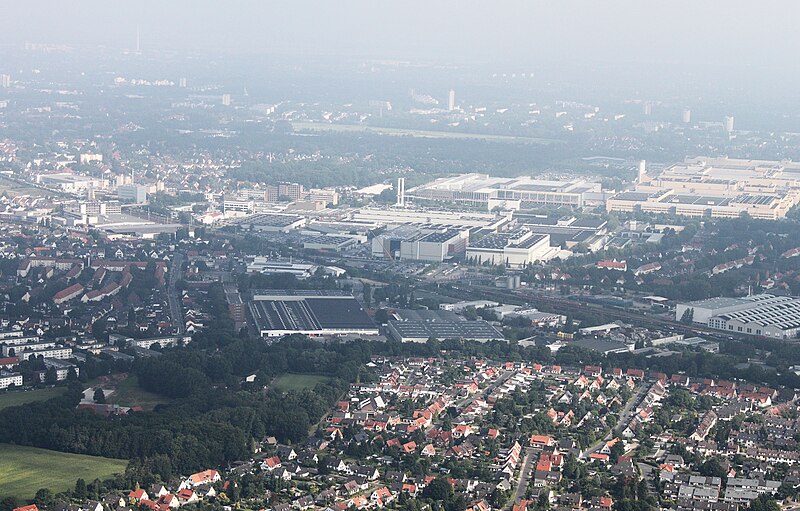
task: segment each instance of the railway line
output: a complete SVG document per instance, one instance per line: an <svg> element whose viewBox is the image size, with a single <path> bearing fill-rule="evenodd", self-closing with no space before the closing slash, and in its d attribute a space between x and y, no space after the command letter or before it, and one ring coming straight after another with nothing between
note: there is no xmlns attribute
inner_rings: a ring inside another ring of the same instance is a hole
<svg viewBox="0 0 800 511"><path fill-rule="evenodd" d="M465 299L464 291L469 292L475 298L493 300L501 303L513 305L529 305L543 311L567 315L585 314L589 312L594 312L611 320L619 320L637 326L659 330L668 330L677 334L683 334L689 336L702 335L716 339L732 339L740 336L733 332L726 332L714 329L701 325L686 325L680 322L656 316L651 316L615 307L610 307L592 303L583 302L579 299L563 297L528 289L522 290L508 290L486 285L472 285L460 287L457 291L461 299Z"/></svg>

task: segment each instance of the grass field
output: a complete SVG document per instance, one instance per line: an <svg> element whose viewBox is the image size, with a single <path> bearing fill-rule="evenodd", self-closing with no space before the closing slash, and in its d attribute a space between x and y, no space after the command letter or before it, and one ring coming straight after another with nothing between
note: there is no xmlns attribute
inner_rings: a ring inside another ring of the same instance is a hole
<svg viewBox="0 0 800 511"><path fill-rule="evenodd" d="M293 129L300 131L312 131L342 133L366 133L393 136L408 136L421 138L442 139L463 139L482 140L496 142L524 143L546 145L564 143L560 140L553 139L482 134L427 130L375 127L363 125L343 124L327 124L307 122L292 122Z"/></svg>
<svg viewBox="0 0 800 511"><path fill-rule="evenodd" d="M47 192L38 188L31 186L0 176L0 196L4 193L11 197L14 197L22 195L41 196L47 195Z"/></svg>
<svg viewBox="0 0 800 511"><path fill-rule="evenodd" d="M136 375L130 375L110 387L114 389L114 393L109 397L108 401L117 405L132 407L139 406L146 410L152 410L156 405L170 403L169 399L164 397L144 390L139 387ZM103 388L108 388L104 385Z"/></svg>
<svg viewBox="0 0 800 511"><path fill-rule="evenodd" d="M102 480L110 477L114 474L124 472L128 461L65 453L41 449L0 443L0 496L14 496L21 500L28 500L33 498L39 488L50 488L54 493L73 489L77 479L82 478L89 482L97 478Z"/></svg>
<svg viewBox="0 0 800 511"><path fill-rule="evenodd" d="M13 391L0 394L0 409L37 401L44 401L62 394L65 392L66 388L47 388L28 391Z"/></svg>
<svg viewBox="0 0 800 511"><path fill-rule="evenodd" d="M282 392L293 390L313 389L318 383L328 383L333 379L327 376L314 374L297 374L287 373L277 377L273 380L272 387Z"/></svg>

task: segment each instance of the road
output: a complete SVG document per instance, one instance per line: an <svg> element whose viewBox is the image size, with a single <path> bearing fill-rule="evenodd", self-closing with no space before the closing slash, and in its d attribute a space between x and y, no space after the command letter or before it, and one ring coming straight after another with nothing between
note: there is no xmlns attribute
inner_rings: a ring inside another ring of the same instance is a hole
<svg viewBox="0 0 800 511"><path fill-rule="evenodd" d="M170 315L175 333L180 334L184 333L185 328L179 294L176 287L177 282L181 273L181 269L183 260L183 253L176 251L173 256L172 262L170 268L168 278L168 299Z"/></svg>
<svg viewBox="0 0 800 511"><path fill-rule="evenodd" d="M491 384L482 391L479 396L471 395L463 398L453 403L452 406L456 407L460 412L462 408L473 401L478 398L486 399L492 392L507 381L514 373L513 371L506 370Z"/></svg>
<svg viewBox="0 0 800 511"><path fill-rule="evenodd" d="M629 398L620 414L616 426L609 431L605 436L588 449L582 454L582 458L587 458L592 454L598 451L609 441L623 429L624 429L631 419L631 416L643 399L651 387L650 385L642 385L634 395Z"/></svg>
<svg viewBox="0 0 800 511"><path fill-rule="evenodd" d="M533 471L532 468L535 462L535 453L533 447L528 447L524 449L524 455L520 471L516 483L516 490L512 498L508 500L503 509L509 509L515 504L521 501L525 495L529 482L533 475Z"/></svg>

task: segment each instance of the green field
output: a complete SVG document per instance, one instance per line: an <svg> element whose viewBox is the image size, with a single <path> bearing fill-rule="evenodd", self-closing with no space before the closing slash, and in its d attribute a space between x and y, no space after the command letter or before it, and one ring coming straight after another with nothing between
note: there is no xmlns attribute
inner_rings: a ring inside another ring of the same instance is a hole
<svg viewBox="0 0 800 511"><path fill-rule="evenodd" d="M0 195L4 194L4 193L10 197L16 197L21 195L42 196L48 195L47 191L6 178L7 177L0 176ZM54 193L49 193L49 195L57 195Z"/></svg>
<svg viewBox="0 0 800 511"><path fill-rule="evenodd" d="M106 479L117 473L124 473L128 461L65 453L41 449L0 443L0 496L14 496L21 500L31 500L39 488L50 488L54 493L73 489L77 479L82 478L88 482L98 479Z"/></svg>
<svg viewBox="0 0 800 511"><path fill-rule="evenodd" d="M405 136L436 139L468 139L498 142L524 143L546 145L563 143L563 141L555 139L510 136L443 131L376 127L363 125L345 124L327 124L307 122L292 122L293 129L300 131L314 131L340 133L366 133L393 136Z"/></svg>
<svg viewBox="0 0 800 511"><path fill-rule="evenodd" d="M43 401L55 397L64 393L66 389L62 388L47 388L28 391L12 391L0 394L0 410L8 407L21 405L27 403L38 401Z"/></svg>
<svg viewBox="0 0 800 511"><path fill-rule="evenodd" d="M137 378L134 374L129 376L114 386L114 392L108 399L109 402L123 406L133 407L138 406L145 410L152 410L156 405L169 403L171 401L164 397L144 390L139 387Z"/></svg>
<svg viewBox="0 0 800 511"><path fill-rule="evenodd" d="M274 378L272 385L273 388L282 392L293 390L313 389L319 383L328 383L333 379L328 376L313 374L295 374L287 373Z"/></svg>

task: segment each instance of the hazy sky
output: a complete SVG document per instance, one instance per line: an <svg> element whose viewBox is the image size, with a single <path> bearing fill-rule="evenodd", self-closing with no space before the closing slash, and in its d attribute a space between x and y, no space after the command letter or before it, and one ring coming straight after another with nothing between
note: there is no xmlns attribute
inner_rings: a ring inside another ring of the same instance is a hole
<svg viewBox="0 0 800 511"><path fill-rule="evenodd" d="M482 2L466 0L324 0L215 0L7 0L0 10L0 45L34 42L105 45L122 48L134 46L136 24L140 24L143 49L214 49L235 52L303 53L386 58L428 58L433 60L568 61L660 61L720 64L750 64L793 67L800 49L800 31L795 30L800 7L797 0L607 0L486 0Z"/></svg>

